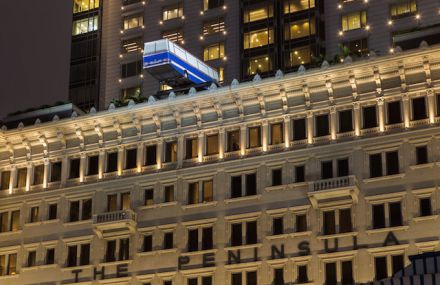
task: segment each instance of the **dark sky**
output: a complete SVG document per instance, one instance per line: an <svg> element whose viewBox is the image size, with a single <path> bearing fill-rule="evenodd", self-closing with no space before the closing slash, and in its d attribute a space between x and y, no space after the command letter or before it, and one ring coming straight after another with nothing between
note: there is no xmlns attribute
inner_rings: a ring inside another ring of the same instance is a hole
<svg viewBox="0 0 440 285"><path fill-rule="evenodd" d="M67 101L70 52L71 9L70 0L0 0L0 49L0 118L11 112L32 107L37 107L43 104L51 104L57 101Z"/></svg>

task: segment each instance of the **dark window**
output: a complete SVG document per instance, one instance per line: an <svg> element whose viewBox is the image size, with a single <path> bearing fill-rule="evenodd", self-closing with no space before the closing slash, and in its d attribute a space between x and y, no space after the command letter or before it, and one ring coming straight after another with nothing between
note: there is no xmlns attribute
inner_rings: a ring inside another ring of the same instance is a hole
<svg viewBox="0 0 440 285"><path fill-rule="evenodd" d="M80 202L78 201L72 201L74 202L70 202L70 206L69 219L70 222L74 222L79 220L79 212Z"/></svg>
<svg viewBox="0 0 440 285"><path fill-rule="evenodd" d="M364 129L373 128L377 127L377 121L376 106L369 106L363 108L363 127Z"/></svg>
<svg viewBox="0 0 440 285"><path fill-rule="evenodd" d="M308 281L307 265L299 265L298 268L298 272L297 283L301 284L302 283L308 283L309 279Z"/></svg>
<svg viewBox="0 0 440 285"><path fill-rule="evenodd" d="M190 183L188 186L188 204L194 204L199 203L199 183L197 182L193 183Z"/></svg>
<svg viewBox="0 0 440 285"><path fill-rule="evenodd" d="M144 204L145 206L149 206L154 204L154 189L146 189L145 192L144 200Z"/></svg>
<svg viewBox="0 0 440 285"><path fill-rule="evenodd" d="M43 184L44 174L44 165L38 165L34 167L34 178L33 183L34 185L38 185Z"/></svg>
<svg viewBox="0 0 440 285"><path fill-rule="evenodd" d="M31 207L30 210L30 218L29 222L31 223L38 222L39 220L39 207L37 206L33 207Z"/></svg>
<svg viewBox="0 0 440 285"><path fill-rule="evenodd" d="M299 166L295 166L295 182L297 183L304 182L305 180L305 166L303 165Z"/></svg>
<svg viewBox="0 0 440 285"><path fill-rule="evenodd" d="M246 222L246 244L256 244L257 242L257 222L255 221L251 221L253 222Z"/></svg>
<svg viewBox="0 0 440 285"><path fill-rule="evenodd" d="M165 162L176 162L177 160L177 143L175 142L166 142L165 149Z"/></svg>
<svg viewBox="0 0 440 285"><path fill-rule="evenodd" d="M331 235L336 233L335 214L335 212L333 211L327 211L323 213L323 220L324 234L327 235Z"/></svg>
<svg viewBox="0 0 440 285"><path fill-rule="evenodd" d="M427 146L418 146L420 147L416 147L416 163L417 165L424 164L428 163L428 155Z"/></svg>
<svg viewBox="0 0 440 285"><path fill-rule="evenodd" d="M49 248L48 250L47 248L46 255L45 264L47 265L54 264L55 260L55 249L53 248Z"/></svg>
<svg viewBox="0 0 440 285"><path fill-rule="evenodd" d="M113 212L118 210L117 205L117 199L118 195L116 194L109 194L111 195L107 195L107 212Z"/></svg>
<svg viewBox="0 0 440 285"><path fill-rule="evenodd" d="M342 285L349 285L354 284L353 280L352 261L343 261L341 265L342 269Z"/></svg>
<svg viewBox="0 0 440 285"><path fill-rule="evenodd" d="M296 215L296 232L303 232L307 231L307 216L304 214L300 215Z"/></svg>
<svg viewBox="0 0 440 285"><path fill-rule="evenodd" d="M157 162L157 146L155 145L150 145L146 147L146 153L145 164L148 166L155 165Z"/></svg>
<svg viewBox="0 0 440 285"><path fill-rule="evenodd" d="M369 156L370 170L370 176L371 178L383 176L382 164L382 157L380 153L377 154L373 154Z"/></svg>
<svg viewBox="0 0 440 285"><path fill-rule="evenodd" d="M401 226L402 226L402 218L401 203L399 202L389 203L389 215L390 215L389 219L390 223L390 227Z"/></svg>
<svg viewBox="0 0 440 285"><path fill-rule="evenodd" d="M52 220L57 219L57 204L51 204L49 205L48 214L48 220Z"/></svg>
<svg viewBox="0 0 440 285"><path fill-rule="evenodd" d="M69 177L70 179L74 178L78 178L80 174L80 159L78 158L76 159L70 159L70 168Z"/></svg>
<svg viewBox="0 0 440 285"><path fill-rule="evenodd" d="M198 279L196 278L192 278L188 279L187 285L198 285Z"/></svg>
<svg viewBox="0 0 440 285"><path fill-rule="evenodd" d="M412 99L413 121L414 120L419 120L426 119L427 117L427 113L425 99L424 97L420 97Z"/></svg>
<svg viewBox="0 0 440 285"><path fill-rule="evenodd" d="M385 226L385 206L382 204L378 205L373 205L372 209L373 211L373 228L375 229L384 228Z"/></svg>
<svg viewBox="0 0 440 285"><path fill-rule="evenodd" d="M246 196L255 195L256 195L257 190L256 187L256 174L247 174L246 177Z"/></svg>
<svg viewBox="0 0 440 285"><path fill-rule="evenodd" d="M133 76L140 75L142 72L142 61L136 61L134 62L126 63L121 65L121 78L125 78Z"/></svg>
<svg viewBox="0 0 440 285"><path fill-rule="evenodd" d="M210 276L206 276L202 277L202 285L212 285L212 277Z"/></svg>
<svg viewBox="0 0 440 285"><path fill-rule="evenodd" d="M106 255L105 260L107 262L112 262L116 261L116 254L115 256L116 250L116 240L109 240L111 241L107 241Z"/></svg>
<svg viewBox="0 0 440 285"><path fill-rule="evenodd" d="M164 192L165 190L164 197L164 202L166 203L175 201L174 200L174 185L168 185L170 186L165 186Z"/></svg>
<svg viewBox="0 0 440 285"><path fill-rule="evenodd" d="M204 0L204 9L205 11L209 9L213 9L224 5L224 0Z"/></svg>
<svg viewBox="0 0 440 285"><path fill-rule="evenodd" d="M198 139L196 138L186 139L186 159L190 159L195 158L198 156Z"/></svg>
<svg viewBox="0 0 440 285"><path fill-rule="evenodd" d="M242 177L240 176L233 176L235 177L231 177L231 198L235 198L243 196L242 195Z"/></svg>
<svg viewBox="0 0 440 285"><path fill-rule="evenodd" d="M345 110L339 112L339 132L342 133L349 132L353 131L352 112L352 110Z"/></svg>
<svg viewBox="0 0 440 285"><path fill-rule="evenodd" d="M188 244L188 250L189 252L198 251L198 229L188 230L188 241L187 246Z"/></svg>
<svg viewBox="0 0 440 285"><path fill-rule="evenodd" d="M169 232L164 234L164 241L163 248L166 249L170 249L174 248L173 233L174 232Z"/></svg>
<svg viewBox="0 0 440 285"><path fill-rule="evenodd" d="M151 252L153 249L153 242L152 235L146 235L144 236L143 247L143 251L146 252Z"/></svg>
<svg viewBox="0 0 440 285"><path fill-rule="evenodd" d="M427 198L421 198L419 201L420 212L420 216L428 216L432 215L431 199L429 197Z"/></svg>
<svg viewBox="0 0 440 285"><path fill-rule="evenodd" d="M117 171L118 158L118 154L117 152L107 153L107 168L106 172L113 172Z"/></svg>
<svg viewBox="0 0 440 285"><path fill-rule="evenodd" d="M368 55L369 51L368 46L368 42L367 38L363 38L363 39L354 40L347 42L343 43L343 44L342 48L350 54L348 55L354 55L360 57Z"/></svg>
<svg viewBox="0 0 440 285"><path fill-rule="evenodd" d="M28 251L28 256L27 265L28 267L32 267L36 265L36 251L30 251L29 253Z"/></svg>
<svg viewBox="0 0 440 285"><path fill-rule="evenodd" d="M88 159L88 175L96 175L98 174L99 164L99 156L97 155L93 156L90 156Z"/></svg>
<svg viewBox="0 0 440 285"><path fill-rule="evenodd" d="M81 252L80 253L80 265L88 265L90 262L90 244L82 244L80 247Z"/></svg>
<svg viewBox="0 0 440 285"><path fill-rule="evenodd" d="M119 256L118 256L120 261L123 260L128 260L129 258L129 239L127 238L123 239L120 239L119 242L120 247L119 250Z"/></svg>
<svg viewBox="0 0 440 285"><path fill-rule="evenodd" d="M316 126L316 137L326 136L329 135L329 118L328 114L323 114L325 115L320 115L316 116L315 120Z"/></svg>
<svg viewBox="0 0 440 285"><path fill-rule="evenodd" d="M171 285L174 283L170 280L165 280L167 281L164 281L163 285Z"/></svg>
<svg viewBox="0 0 440 285"><path fill-rule="evenodd" d="M92 218L92 199L86 199L88 200L83 200L82 215L82 220L87 220Z"/></svg>
<svg viewBox="0 0 440 285"><path fill-rule="evenodd" d="M11 172L9 171L2 171L1 174L1 179L0 184L1 182L0 188L1 188L0 190L5 190L9 189L10 180Z"/></svg>
<svg viewBox="0 0 440 285"><path fill-rule="evenodd" d="M213 229L210 227L206 228L203 228L202 231L202 250L206 250L214 248L213 247Z"/></svg>
<svg viewBox="0 0 440 285"><path fill-rule="evenodd" d="M402 255L394 255L396 256L392 256L392 271L393 275L404 269L404 256Z"/></svg>
<svg viewBox="0 0 440 285"><path fill-rule="evenodd" d="M253 272L246 272L246 277L247 281L246 285L257 285L257 272L255 271L251 271Z"/></svg>
<svg viewBox="0 0 440 285"><path fill-rule="evenodd" d="M325 285L337 285L337 276L336 267L336 263L326 263L325 266Z"/></svg>
<svg viewBox="0 0 440 285"><path fill-rule="evenodd" d="M284 285L284 269L282 268L278 268L274 269L274 280L272 284L275 285Z"/></svg>
<svg viewBox="0 0 440 285"><path fill-rule="evenodd" d="M326 162L321 162L321 179L326 179L333 178L333 161L324 161Z"/></svg>
<svg viewBox="0 0 440 285"><path fill-rule="evenodd" d="M400 101L395 101L387 104L388 110L388 124L397 124L402 122L401 110Z"/></svg>
<svg viewBox="0 0 440 285"><path fill-rule="evenodd" d="M375 280L378 281L384 279L388 277L387 272L387 266L386 257L375 257Z"/></svg>
<svg viewBox="0 0 440 285"><path fill-rule="evenodd" d="M51 182L60 181L61 179L61 173L62 163L60 162L55 162L51 164Z"/></svg>
<svg viewBox="0 0 440 285"><path fill-rule="evenodd" d="M242 224L240 223L236 223L238 224L232 224L231 227L231 246L238 246L242 245Z"/></svg>
<svg viewBox="0 0 440 285"><path fill-rule="evenodd" d="M242 274L240 273L233 273L231 276L232 285L243 285L242 282Z"/></svg>
<svg viewBox="0 0 440 285"><path fill-rule="evenodd" d="M437 116L440 116L440 94L437 94L436 98L437 96Z"/></svg>
<svg viewBox="0 0 440 285"><path fill-rule="evenodd" d="M280 235L284 233L283 224L283 218L281 217L277 218L275 218L273 219L272 234L275 235Z"/></svg>
<svg viewBox="0 0 440 285"><path fill-rule="evenodd" d="M396 151L392 151L394 152L387 152L386 155L386 161L387 175L391 175L398 174L399 172L399 167L398 152Z"/></svg>
<svg viewBox="0 0 440 285"><path fill-rule="evenodd" d="M300 119L297 119L293 120L293 140L302 140L306 139L306 119L304 118Z"/></svg>
<svg viewBox="0 0 440 285"><path fill-rule="evenodd" d="M272 172L272 186L275 186L282 185L282 169L273 169Z"/></svg>
<svg viewBox="0 0 440 285"><path fill-rule="evenodd" d="M341 209L339 212L339 232L341 233L352 232L352 224L351 209Z"/></svg>
<svg viewBox="0 0 440 285"><path fill-rule="evenodd" d="M68 249L67 263L67 267L72 267L77 266L77 246L75 245L73 246L69 246Z"/></svg>
<svg viewBox="0 0 440 285"><path fill-rule="evenodd" d="M337 176L339 177L348 176L349 174L349 162L347 158L343 159L338 159L337 162Z"/></svg>
<svg viewBox="0 0 440 285"><path fill-rule="evenodd" d="M131 149L126 150L126 158L125 169L132 169L137 167L137 149L135 148Z"/></svg>
<svg viewBox="0 0 440 285"><path fill-rule="evenodd" d="M240 131L236 130L238 131L232 131L228 132L228 152L231 152L240 150Z"/></svg>

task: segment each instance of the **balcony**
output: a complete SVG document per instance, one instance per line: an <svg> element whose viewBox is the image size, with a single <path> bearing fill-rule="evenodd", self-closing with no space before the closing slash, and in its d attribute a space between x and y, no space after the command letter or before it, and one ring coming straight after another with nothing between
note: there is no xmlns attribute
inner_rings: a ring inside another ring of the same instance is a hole
<svg viewBox="0 0 440 285"><path fill-rule="evenodd" d="M93 217L93 224L95 229L95 233L101 238L111 233L116 233L120 234L127 233L135 233L136 229L136 214L131 210L119 210L121 211L108 212L100 214L95 214Z"/></svg>
<svg viewBox="0 0 440 285"><path fill-rule="evenodd" d="M323 205L323 204L328 205L339 203L342 201L347 200L351 203L357 203L359 190L356 177L352 175L350 176L340 177L322 180L313 181L309 183L309 190L308 195L312 205L315 209Z"/></svg>

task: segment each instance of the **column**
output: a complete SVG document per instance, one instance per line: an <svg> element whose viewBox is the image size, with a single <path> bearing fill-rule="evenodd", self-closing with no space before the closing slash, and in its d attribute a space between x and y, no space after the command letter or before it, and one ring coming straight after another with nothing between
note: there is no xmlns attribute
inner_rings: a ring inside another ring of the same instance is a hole
<svg viewBox="0 0 440 285"><path fill-rule="evenodd" d="M336 114L336 107L332 106L330 109L330 128L331 140L336 140L337 129Z"/></svg>
<svg viewBox="0 0 440 285"><path fill-rule="evenodd" d="M124 155L125 147L120 145L119 147L118 145L118 152L117 156L118 156L117 168L117 172L118 176L121 176L122 174L123 169Z"/></svg>
<svg viewBox="0 0 440 285"><path fill-rule="evenodd" d="M180 168L182 167L184 158L184 151L185 143L185 139L183 135L179 135L177 139L177 167Z"/></svg>
<svg viewBox="0 0 440 285"><path fill-rule="evenodd" d="M157 169L161 169L162 167L162 159L163 147L164 143L162 139L157 143L157 154L156 152L157 160Z"/></svg>
<svg viewBox="0 0 440 285"><path fill-rule="evenodd" d="M102 179L105 171L105 157L106 153L105 150L100 150L99 153L98 171L98 179Z"/></svg>
<svg viewBox="0 0 440 285"><path fill-rule="evenodd" d="M32 162L29 161L27 164L27 169L26 186L26 191L29 191L31 186L33 183L32 179L33 177L33 166Z"/></svg>
<svg viewBox="0 0 440 285"><path fill-rule="evenodd" d="M80 178L79 176L81 184L83 182L84 182L86 174L86 170L87 166L86 161L87 163L87 155L83 152L82 151L80 158Z"/></svg>
<svg viewBox="0 0 440 285"><path fill-rule="evenodd" d="M290 136L291 126L291 121L290 116L286 115L284 117L284 138L285 148L289 148L290 146L291 134Z"/></svg>
<svg viewBox="0 0 440 285"><path fill-rule="evenodd" d="M65 185L66 182L68 178L69 166L69 160L67 156L66 155L62 158L61 175L61 185Z"/></svg>
<svg viewBox="0 0 440 285"><path fill-rule="evenodd" d="M247 129L246 125L241 125L240 128L240 153L243 157L246 153L247 139Z"/></svg>
<svg viewBox="0 0 440 285"><path fill-rule="evenodd" d="M219 159L223 159L224 157L225 150L226 146L225 141L226 143L226 136L225 138L226 133L224 129L225 128L220 128L219 131Z"/></svg>
<svg viewBox="0 0 440 285"><path fill-rule="evenodd" d="M428 112L430 125L435 123L435 98L433 90L429 89L428 88L427 92Z"/></svg>
<svg viewBox="0 0 440 285"><path fill-rule="evenodd" d="M137 172L140 173L142 172L142 167L144 163L143 158L144 160L144 153L145 147L143 143L139 142L137 145L137 156L136 160L137 168Z"/></svg>
<svg viewBox="0 0 440 285"><path fill-rule="evenodd" d="M355 136L360 136L361 123L360 108L360 103L356 102L353 103L354 117L354 124Z"/></svg>
<svg viewBox="0 0 440 285"><path fill-rule="evenodd" d="M410 128L410 111L409 98L408 94L404 94L402 101L403 103L403 108L404 124L405 128Z"/></svg>
<svg viewBox="0 0 440 285"><path fill-rule="evenodd" d="M308 144L313 144L314 130L314 124L313 119L314 121L313 112L308 112L307 115L307 138Z"/></svg>
<svg viewBox="0 0 440 285"><path fill-rule="evenodd" d="M17 169L16 165L12 165L11 168L10 180L9 187L9 194L12 194L13 189L17 183Z"/></svg>
<svg viewBox="0 0 440 285"><path fill-rule="evenodd" d="M268 148L269 138L269 125L267 120L263 120L262 127L262 146L263 152L266 152Z"/></svg>
<svg viewBox="0 0 440 285"><path fill-rule="evenodd" d="M48 158L44 158L43 163L44 163L44 167L43 182L43 188L46 189L48 188L49 172L49 160Z"/></svg>
<svg viewBox="0 0 440 285"><path fill-rule="evenodd" d="M203 162L204 148L204 141L205 137L203 132L199 132L198 135L198 161L199 163Z"/></svg>
<svg viewBox="0 0 440 285"><path fill-rule="evenodd" d="M385 113L384 104L384 100L382 97L377 99L379 120L379 130L381 133L385 131Z"/></svg>

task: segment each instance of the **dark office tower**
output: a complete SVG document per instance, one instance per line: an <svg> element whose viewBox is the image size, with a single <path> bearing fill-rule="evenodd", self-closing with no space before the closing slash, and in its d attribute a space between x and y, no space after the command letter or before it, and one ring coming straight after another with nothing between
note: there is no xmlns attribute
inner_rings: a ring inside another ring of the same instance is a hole
<svg viewBox="0 0 440 285"><path fill-rule="evenodd" d="M73 0L73 13L72 34L71 57L70 73L69 92L69 100L82 109L87 110L93 106L97 108L99 101L100 53L100 49L102 9L102 0Z"/></svg>
<svg viewBox="0 0 440 285"><path fill-rule="evenodd" d="M314 65L325 53L323 46L324 37L323 20L323 8L322 1L310 0L242 0L240 5L241 15L242 52L241 57L241 79L245 80L253 77L257 73L264 77L272 75L279 69L285 72L295 70L301 65L308 67Z"/></svg>

